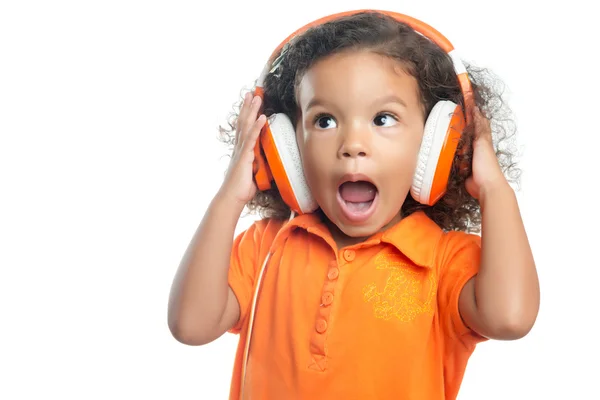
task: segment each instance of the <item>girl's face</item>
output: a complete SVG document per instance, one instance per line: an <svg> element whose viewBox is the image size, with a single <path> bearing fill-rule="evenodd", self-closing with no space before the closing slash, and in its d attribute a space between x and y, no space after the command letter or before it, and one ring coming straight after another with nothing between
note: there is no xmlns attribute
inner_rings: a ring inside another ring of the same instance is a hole
<svg viewBox="0 0 600 400"><path fill-rule="evenodd" d="M416 79L404 72L397 61L368 51L354 51L341 53L323 59L314 64L303 77L298 88L299 120L297 126L297 137L307 182L322 211L335 226L333 234L342 243L347 236L358 239L367 237L390 226L400 219L400 209L410 189L424 128L424 115Z"/></svg>

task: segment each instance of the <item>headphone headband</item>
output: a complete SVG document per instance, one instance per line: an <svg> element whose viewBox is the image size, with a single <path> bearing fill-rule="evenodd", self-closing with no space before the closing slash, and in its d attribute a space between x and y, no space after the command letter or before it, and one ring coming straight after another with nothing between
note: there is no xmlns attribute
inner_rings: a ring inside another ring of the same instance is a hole
<svg viewBox="0 0 600 400"><path fill-rule="evenodd" d="M452 60L458 79L465 105L465 118L469 123L470 117L470 110L472 110L473 105L472 89L465 66L458 55L452 44L445 36L429 25L415 18L399 13L390 11L370 9L360 9L362 10L347 11L325 16L311 22L298 29L291 34L280 43L271 55L256 84L256 94L263 96L263 89L264 81L273 68L274 59L287 43L294 37L305 32L311 28L339 18L365 12L375 12L383 14L393 18L397 21L407 24L417 32L430 40L436 44L449 55Z"/></svg>

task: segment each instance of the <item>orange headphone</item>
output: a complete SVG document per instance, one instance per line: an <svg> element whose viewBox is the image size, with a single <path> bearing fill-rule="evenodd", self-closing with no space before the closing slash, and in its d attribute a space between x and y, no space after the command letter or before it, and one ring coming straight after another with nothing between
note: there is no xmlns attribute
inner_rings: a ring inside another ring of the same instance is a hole
<svg viewBox="0 0 600 400"><path fill-rule="evenodd" d="M315 211L318 207L307 185L297 144L294 125L285 114L281 113L270 116L262 131L255 147L254 178L259 190L265 190L271 188L274 181L284 201L295 213L302 214ZM460 136L467 122L468 112L464 113L460 106L447 100L437 102L426 121L417 166L410 191L413 198L420 203L432 206L442 197L446 190L450 171ZM452 59L462 92L466 110L470 110L473 103L471 86L466 69L458 56L452 44L440 33L428 25L414 18L395 12L375 10L358 10L333 14L314 21L297 30L285 39L272 54L256 84L255 94L264 99L264 82L276 62L275 57L292 38L310 28L341 17L367 11L382 13L408 25L416 31L441 47Z"/></svg>

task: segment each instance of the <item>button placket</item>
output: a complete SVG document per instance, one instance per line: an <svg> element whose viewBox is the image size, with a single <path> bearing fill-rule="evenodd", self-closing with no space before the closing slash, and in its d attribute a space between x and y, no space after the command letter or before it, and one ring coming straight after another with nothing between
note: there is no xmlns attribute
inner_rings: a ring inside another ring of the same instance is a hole
<svg viewBox="0 0 600 400"><path fill-rule="evenodd" d="M312 362L307 368L322 372L326 370L327 358L325 352L326 346L326 342L331 326L330 317L335 296L335 287L338 281L339 273L338 260L332 260L328 264L319 303L318 312L314 324L314 334L311 339L311 346Z"/></svg>
<svg viewBox="0 0 600 400"><path fill-rule="evenodd" d="M337 279L339 276L339 271L336 260L329 263L329 269L327 272L327 278L324 282L321 294L320 309L318 319L325 321L323 322L328 322L331 306L334 300L334 289L337 283Z"/></svg>

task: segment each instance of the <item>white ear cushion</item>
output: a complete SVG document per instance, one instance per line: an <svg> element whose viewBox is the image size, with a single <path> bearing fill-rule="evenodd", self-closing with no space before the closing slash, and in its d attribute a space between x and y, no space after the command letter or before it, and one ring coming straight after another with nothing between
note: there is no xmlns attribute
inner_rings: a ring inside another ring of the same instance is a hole
<svg viewBox="0 0 600 400"><path fill-rule="evenodd" d="M285 172L290 183L292 190L303 213L308 213L316 210L318 206L311 193L305 178L301 158L296 139L296 135L294 127L290 119L286 114L281 113L272 115L269 119L269 126L272 133L274 143L281 159Z"/></svg>
<svg viewBox="0 0 600 400"><path fill-rule="evenodd" d="M452 117L457 105L451 101L445 100L437 103L433 108L425 124L423 137L420 150L418 156L417 164L411 189L411 195L417 201L423 204L427 204L430 197L436 169L441 151L446 138Z"/></svg>

